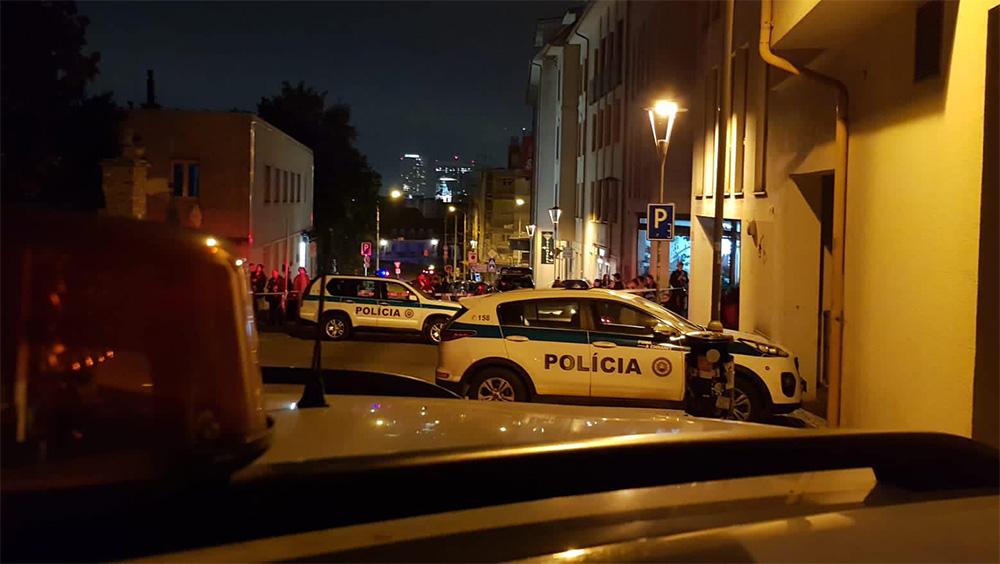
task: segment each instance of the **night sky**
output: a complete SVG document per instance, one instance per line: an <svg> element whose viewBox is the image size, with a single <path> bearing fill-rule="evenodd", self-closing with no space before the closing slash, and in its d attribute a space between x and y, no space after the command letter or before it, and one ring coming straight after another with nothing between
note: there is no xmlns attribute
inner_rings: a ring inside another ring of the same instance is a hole
<svg viewBox="0 0 1000 564"><path fill-rule="evenodd" d="M282 80L301 81L327 93L328 102L340 100L351 105L360 148L383 177L383 185L398 182L399 156L405 152L418 152L431 159L455 155L503 166L508 138L531 126L531 111L525 99L536 19L559 16L576 3L548 2L232 2L81 2L79 11L90 18L87 49L101 52L100 74L91 88L95 93L112 89L119 104L145 101L145 69L155 69L158 103L168 108L254 111L260 97L277 93Z"/></svg>

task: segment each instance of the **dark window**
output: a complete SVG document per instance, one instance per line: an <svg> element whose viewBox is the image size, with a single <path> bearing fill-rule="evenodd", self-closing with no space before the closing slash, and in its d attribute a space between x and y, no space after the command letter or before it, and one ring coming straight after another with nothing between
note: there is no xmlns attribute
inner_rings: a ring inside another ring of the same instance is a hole
<svg viewBox="0 0 1000 564"><path fill-rule="evenodd" d="M327 284L327 291L330 295L342 297L357 297L357 280L349 279L330 279Z"/></svg>
<svg viewBox="0 0 1000 564"><path fill-rule="evenodd" d="M632 335L652 335L654 329L659 322L657 318L649 314L621 303L608 301L592 301L593 321L595 330L613 333L620 333Z"/></svg>
<svg viewBox="0 0 1000 564"><path fill-rule="evenodd" d="M933 0L924 4L917 9L916 22L914 67L914 82L940 75L943 9L943 2L939 0Z"/></svg>
<svg viewBox="0 0 1000 564"><path fill-rule="evenodd" d="M543 300L502 304L497 308L498 316L501 325L562 329L581 329L579 301L573 300L557 299L555 300Z"/></svg>
<svg viewBox="0 0 1000 564"><path fill-rule="evenodd" d="M272 200L272 169L270 165L265 165L264 170L264 202L269 204Z"/></svg>
<svg viewBox="0 0 1000 564"><path fill-rule="evenodd" d="M193 197L198 197L200 188L200 164L190 164L188 167L188 196Z"/></svg>
<svg viewBox="0 0 1000 564"><path fill-rule="evenodd" d="M179 197L184 195L184 165L180 163L175 163L173 166L173 195Z"/></svg>

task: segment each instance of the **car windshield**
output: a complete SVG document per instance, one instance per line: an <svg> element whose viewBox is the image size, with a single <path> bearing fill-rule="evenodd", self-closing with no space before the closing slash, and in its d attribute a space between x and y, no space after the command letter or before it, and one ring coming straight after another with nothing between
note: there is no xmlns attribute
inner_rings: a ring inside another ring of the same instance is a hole
<svg viewBox="0 0 1000 564"><path fill-rule="evenodd" d="M320 2L104 2L0 1L0 242L3 246L0 377L0 552L23 535L6 517L29 511L52 531L7 560L117 560L149 555L141 551L73 553L78 540L98 545L155 544L173 519L214 506L235 519L225 536L187 522L185 548L485 508L495 502L539 503L597 488L680 486L766 469L737 439L701 452L691 445L720 436L841 436L839 430L923 429L995 447L1000 443L1000 315L1000 125L998 0L852 2L840 0L343 0ZM647 496L628 494L601 510L676 518L685 530L639 525L575 536L545 525L573 561L586 543L730 527L643 504ZM456 560L517 560L498 549L534 545L478 532L479 514L405 529L435 535L440 527L472 522L449 557ZM157 504L106 503L102 491L127 485L200 490L205 496L147 522ZM347 553L331 560L406 559L406 548L429 541L386 527L347 534L351 541L390 539L400 553ZM804 441L789 473L838 465ZM264 549L203 560L324 560L315 554L275 554ZM722 488L715 501L695 500L708 513L726 510L744 493ZM744 549L732 559L810 560L813 556ZM916 480L940 468L906 450ZM782 535L826 530L821 520L794 522ZM330 503L337 493L369 497L367 505ZM874 457L896 438L858 446ZM71 502L47 504L69 489L87 491ZM90 509L116 515L119 522L91 520ZM506 535L533 528L511 520ZM319 545L295 535L296 550ZM900 479L897 467L875 473Z"/></svg>
<svg viewBox="0 0 1000 564"><path fill-rule="evenodd" d="M657 303L647 299L639 298L637 300L643 308L652 313L659 319L663 321L668 325L681 333L704 331L705 327L699 325Z"/></svg>

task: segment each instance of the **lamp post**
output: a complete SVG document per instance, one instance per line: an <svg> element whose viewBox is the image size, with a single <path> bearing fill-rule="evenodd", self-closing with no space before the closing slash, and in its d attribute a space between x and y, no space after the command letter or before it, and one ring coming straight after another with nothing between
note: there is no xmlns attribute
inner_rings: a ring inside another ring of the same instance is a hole
<svg viewBox="0 0 1000 564"><path fill-rule="evenodd" d="M454 246L454 252L452 253L453 265L452 275L453 277L457 275L457 264L458 266L457 256L459 251L458 246L458 218L457 207L453 205L449 205L447 209L448 213L454 214L454 226L455 238L453 246ZM447 230L447 217L446 215L445 226L445 230Z"/></svg>
<svg viewBox="0 0 1000 564"><path fill-rule="evenodd" d="M380 268L380 262L381 248L384 244L380 236L380 212L381 204L377 199L376 204L376 241L377 245L376 250L376 273ZM393 200L399 199L402 195L401 191L397 189L392 189L389 194L389 198Z"/></svg>
<svg viewBox="0 0 1000 564"><path fill-rule="evenodd" d="M653 107L647 109L648 116L655 144L660 157L660 178L658 203L664 203L665 193L665 169L670 140L676 116L680 109L676 102L668 100L657 100ZM661 279L663 241L656 241L656 262L655 277L658 287L662 286ZM647 234L649 229L650 218L647 218Z"/></svg>
<svg viewBox="0 0 1000 564"><path fill-rule="evenodd" d="M525 229L528 235L529 239L529 265L534 269L533 257L534 253L533 237L537 226L533 224L525 225Z"/></svg>
<svg viewBox="0 0 1000 564"><path fill-rule="evenodd" d="M560 256L559 245L560 240L559 237L559 221L562 212L560 206L554 206L548 210L549 215L554 227L554 252L555 258L554 263L555 277L559 279L559 260Z"/></svg>

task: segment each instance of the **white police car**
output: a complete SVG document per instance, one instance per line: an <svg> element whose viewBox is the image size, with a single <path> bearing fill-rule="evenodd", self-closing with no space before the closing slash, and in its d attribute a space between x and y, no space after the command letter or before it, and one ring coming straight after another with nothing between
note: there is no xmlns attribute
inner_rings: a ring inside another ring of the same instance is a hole
<svg viewBox="0 0 1000 564"><path fill-rule="evenodd" d="M544 290L523 290L462 300L463 310L453 319L442 335L436 381L472 399L508 401L554 400L589 401L627 400L631 403L683 404L685 392L683 334L704 329L659 305L634 294L603 289L574 290L552 289ZM780 347L752 334L728 332L735 337L731 347L737 370L734 411L737 419L760 420L770 414L790 412L800 405L805 384L798 375L797 360Z"/></svg>
<svg viewBox="0 0 1000 564"><path fill-rule="evenodd" d="M404 281L371 277L334 275L326 277L326 289L322 313L319 312L320 277L312 281L301 304L300 318L305 321L317 323L326 338L333 340L347 339L355 329L371 329L422 333L427 340L433 343L440 343L442 330L461 306L456 303L436 300Z"/></svg>

